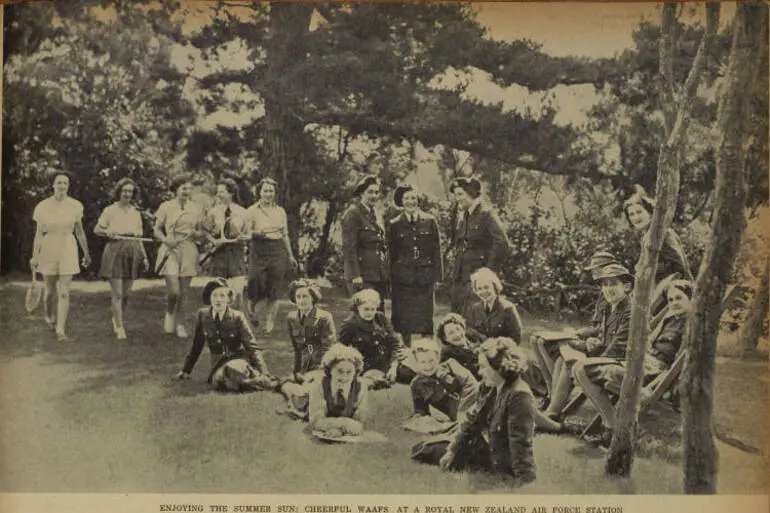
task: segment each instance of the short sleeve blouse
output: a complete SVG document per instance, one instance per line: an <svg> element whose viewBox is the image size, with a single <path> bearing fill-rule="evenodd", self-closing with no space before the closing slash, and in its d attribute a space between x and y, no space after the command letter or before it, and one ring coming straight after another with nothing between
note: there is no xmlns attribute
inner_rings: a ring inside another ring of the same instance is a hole
<svg viewBox="0 0 770 513"><path fill-rule="evenodd" d="M143 232L141 214L133 205L125 209L116 203L105 208L99 218L97 225L103 229L123 235L134 235L141 236Z"/></svg>
<svg viewBox="0 0 770 513"><path fill-rule="evenodd" d="M38 204L33 213L33 219L37 224L39 229L45 234L51 234L55 233L64 234L69 234L73 233L76 223L82 220L83 216L83 206L81 202L70 197L66 197L60 201L53 198L49 197Z"/></svg>

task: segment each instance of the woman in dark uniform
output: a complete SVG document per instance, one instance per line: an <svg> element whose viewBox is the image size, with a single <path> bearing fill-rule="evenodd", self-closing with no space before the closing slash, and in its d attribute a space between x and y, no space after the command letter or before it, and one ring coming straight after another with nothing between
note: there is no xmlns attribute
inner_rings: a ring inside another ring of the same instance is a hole
<svg viewBox="0 0 770 513"><path fill-rule="evenodd" d="M455 258L452 274L451 310L465 316L474 296L471 289L470 276L479 268L486 267L496 272L500 272L509 250L510 245L504 230L496 214L481 201L481 184L476 178L456 178L450 185L450 193L454 196L460 215L455 231L453 245Z"/></svg>
<svg viewBox="0 0 770 513"><path fill-rule="evenodd" d="M403 208L403 212L390 221L388 232L388 246L390 253L390 275L392 306L392 323L395 330L401 334L405 345L409 346L412 332L430 336L433 332L434 292L435 283L441 280L443 271L438 226L435 218L418 207L419 193L411 186L401 186L395 190L394 202L397 207Z"/></svg>
<svg viewBox="0 0 770 513"><path fill-rule="evenodd" d="M378 292L380 299L379 311L384 311L384 303L389 275L385 234L381 215L376 211L375 206L381 195L381 184L379 178L370 175L362 179L353 190L355 200L345 213L342 220L342 241L344 273L351 294L366 288L371 288Z"/></svg>

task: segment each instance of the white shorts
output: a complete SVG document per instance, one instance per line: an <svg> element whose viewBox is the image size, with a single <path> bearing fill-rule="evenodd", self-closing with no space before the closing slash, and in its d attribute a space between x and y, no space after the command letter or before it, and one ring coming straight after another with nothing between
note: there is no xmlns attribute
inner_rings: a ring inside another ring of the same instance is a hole
<svg viewBox="0 0 770 513"><path fill-rule="evenodd" d="M37 271L45 276L66 275L74 275L80 273L80 268L78 260L77 242L73 234L45 234L41 242L41 248L38 257L38 266Z"/></svg>

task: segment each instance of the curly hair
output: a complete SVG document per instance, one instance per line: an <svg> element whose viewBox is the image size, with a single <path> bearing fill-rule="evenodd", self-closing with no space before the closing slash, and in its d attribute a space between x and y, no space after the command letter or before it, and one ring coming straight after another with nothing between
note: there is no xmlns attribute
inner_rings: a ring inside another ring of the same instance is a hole
<svg viewBox="0 0 770 513"><path fill-rule="evenodd" d="M358 309L362 304L369 303L380 304L380 294L376 290L372 289L364 289L355 293L352 297L352 309L354 313L358 313Z"/></svg>
<svg viewBox="0 0 770 513"><path fill-rule="evenodd" d="M63 176L67 178L70 186L72 186L74 181L73 174L69 172L62 169L56 169L50 173L49 179L50 181L50 185L52 188L55 181L58 176Z"/></svg>
<svg viewBox="0 0 770 513"><path fill-rule="evenodd" d="M644 188L640 185L634 185L635 192L624 201L623 206L623 212L629 225L633 226L628 215L628 207L635 204L639 205L651 215L652 215L656 205L655 200L649 196L647 194Z"/></svg>
<svg viewBox="0 0 770 513"><path fill-rule="evenodd" d="M129 177L124 177L117 181L111 191L111 198L116 202L120 200L120 196L123 188L127 185L132 185L134 188L132 197L132 201L138 200L140 192L140 189L138 185L134 180Z"/></svg>
<svg viewBox="0 0 770 513"><path fill-rule="evenodd" d="M192 179L191 175L187 174L181 174L172 180L170 184L169 189L176 194L179 188L184 184L188 183L192 184Z"/></svg>
<svg viewBox="0 0 770 513"><path fill-rule="evenodd" d="M483 354L492 368L500 374L507 382L515 379L528 368L528 359L524 350L511 339L507 337L497 337L488 339L482 343L478 354Z"/></svg>
<svg viewBox="0 0 770 513"><path fill-rule="evenodd" d="M262 191L265 185L272 185L275 191L278 192L278 185L277 181L270 177L266 177L261 180L257 185L256 190L258 198L262 198Z"/></svg>
<svg viewBox="0 0 770 513"><path fill-rule="evenodd" d="M471 275L471 284L474 291L476 290L478 284L485 282L491 283L497 294L500 294L503 288L501 280L495 272L488 268L480 268Z"/></svg>
<svg viewBox="0 0 770 513"><path fill-rule="evenodd" d="M237 204L241 203L240 202L240 197L238 187L236 183L233 179L229 178L222 178L217 182L217 186L223 186L231 196L233 201Z"/></svg>
<svg viewBox="0 0 770 513"><path fill-rule="evenodd" d="M326 374L329 375L334 366L341 362L349 362L353 363L357 375L363 374L364 362L363 357L359 351L352 347L339 343L333 343L322 357L321 366Z"/></svg>
<svg viewBox="0 0 770 513"><path fill-rule="evenodd" d="M441 320L436 329L436 335L441 342L446 342L446 335L445 330L447 325L451 324L455 324L461 327L464 332L466 329L466 322L464 318L460 315L456 313L449 313Z"/></svg>

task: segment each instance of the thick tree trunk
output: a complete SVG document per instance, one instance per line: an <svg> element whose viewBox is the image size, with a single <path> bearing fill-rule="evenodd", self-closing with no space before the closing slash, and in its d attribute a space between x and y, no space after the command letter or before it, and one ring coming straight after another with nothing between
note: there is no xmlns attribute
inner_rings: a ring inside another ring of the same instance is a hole
<svg viewBox="0 0 770 513"><path fill-rule="evenodd" d="M690 320L685 341L689 357L685 366L682 382L684 447L684 484L685 494L716 494L717 484L718 454L714 439L714 431L712 419L716 345L722 308L722 299L745 224L744 211L747 193L744 152L748 134L749 103L747 94L757 77L757 72L761 64L757 60L757 52L760 47L758 37L767 21L767 6L757 3L740 2L733 23L733 42L727 72L722 85L718 114L719 144L717 150L717 168L715 206L710 237L697 280L694 295L694 314Z"/></svg>
<svg viewBox="0 0 770 513"><path fill-rule="evenodd" d="M768 315L768 310L770 307L770 275L768 272L768 261L763 262L763 271L761 279L752 301L748 315L739 333L739 343L743 356L752 353L756 350L759 339L761 336L764 322Z"/></svg>
<svg viewBox="0 0 770 513"><path fill-rule="evenodd" d="M306 164L304 124L296 115L298 95L292 93L293 84L291 79L293 68L305 59L304 37L309 31L310 20L314 9L312 4L288 2L273 2L270 7L270 20L266 48L265 127L265 140L261 175L275 178L279 185L277 200L286 210L292 246L297 252L301 202L293 191L301 181L303 168Z"/></svg>
<svg viewBox="0 0 770 513"><path fill-rule="evenodd" d="M322 276L330 255L329 241L332 227L337 218L339 211L339 205L337 201L330 201L327 209L318 247L308 256L307 273L309 277L315 277Z"/></svg>
<svg viewBox="0 0 770 513"><path fill-rule="evenodd" d="M676 107L667 106L665 110L671 109L675 114L667 125L671 127L659 155L656 189L656 205L648 232L644 236L640 258L636 267L636 278L633 296L625 377L622 384L620 397L616 411L616 425L605 467L606 473L611 476L629 477L633 465L634 447L644 366L644 357L647 350L649 307L653 288L658 255L664 239L674 217L679 190L682 149L691 114L692 102L704 67L709 42L718 27L719 4L709 4L707 8L707 26L689 74ZM673 95L670 82L665 78L673 67L673 54L669 43L671 35L662 33L662 38L667 41L660 45L661 53L660 69L663 76L662 88ZM677 4L668 3L664 6L662 28L672 30L675 26Z"/></svg>

